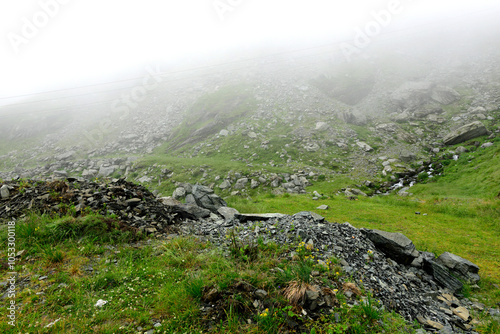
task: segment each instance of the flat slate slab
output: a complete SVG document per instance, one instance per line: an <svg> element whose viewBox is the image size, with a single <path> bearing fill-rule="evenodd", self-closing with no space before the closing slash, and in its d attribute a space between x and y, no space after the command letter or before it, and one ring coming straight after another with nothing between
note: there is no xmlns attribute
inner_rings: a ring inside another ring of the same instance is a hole
<svg viewBox="0 0 500 334"><path fill-rule="evenodd" d="M241 221L241 222L250 221L263 220L267 220L275 218L281 218L287 215L279 213L254 214L249 214L237 213L239 214L235 214L235 218Z"/></svg>

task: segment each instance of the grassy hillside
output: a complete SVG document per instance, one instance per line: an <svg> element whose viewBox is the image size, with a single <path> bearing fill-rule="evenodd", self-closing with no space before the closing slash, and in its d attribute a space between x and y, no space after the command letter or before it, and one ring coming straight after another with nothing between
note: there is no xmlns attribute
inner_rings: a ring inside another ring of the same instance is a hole
<svg viewBox="0 0 500 334"><path fill-rule="evenodd" d="M255 109L255 100L250 90L249 86L243 85L229 86L221 88L198 99L195 103L186 113L188 116L174 131L169 142L169 149L177 149L185 145L195 143L201 139L217 133L230 123L236 119L242 119Z"/></svg>
<svg viewBox="0 0 500 334"><path fill-rule="evenodd" d="M457 161L451 160L446 161L447 166L444 173L435 180L416 186L411 190L417 195L422 195L444 197L471 198L477 198L492 199L499 196L500 190L500 137L494 140L495 145L488 148L479 148L477 149L473 146L467 146L471 151L461 155Z"/></svg>

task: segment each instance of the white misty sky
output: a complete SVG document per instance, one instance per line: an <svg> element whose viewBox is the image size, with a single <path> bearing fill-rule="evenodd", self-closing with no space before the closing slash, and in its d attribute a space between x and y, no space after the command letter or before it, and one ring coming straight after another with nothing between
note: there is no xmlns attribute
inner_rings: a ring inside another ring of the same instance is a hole
<svg viewBox="0 0 500 334"><path fill-rule="evenodd" d="M236 48L248 48L261 44L273 45L280 41L296 41L299 49L305 41L311 46L337 41L353 39L355 28L364 28L367 23L374 20L370 13L388 9L391 5L399 7L400 13L392 16L388 29L392 26L414 25L421 20L433 21L500 6L497 0L366 0L360 1L332 0L97 0L0 0L0 55L0 98L112 80L111 75L147 63L197 57ZM35 30L29 28L31 24L39 25Z"/></svg>

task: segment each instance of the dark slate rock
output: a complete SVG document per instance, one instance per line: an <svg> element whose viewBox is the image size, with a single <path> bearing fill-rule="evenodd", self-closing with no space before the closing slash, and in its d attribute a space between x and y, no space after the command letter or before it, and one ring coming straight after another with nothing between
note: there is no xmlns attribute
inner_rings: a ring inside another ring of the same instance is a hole
<svg viewBox="0 0 500 334"><path fill-rule="evenodd" d="M434 277L434 279L442 285L450 290L454 293L461 290L463 286L461 282L450 273L446 267L434 261L425 261L424 265L424 269L430 274Z"/></svg>
<svg viewBox="0 0 500 334"><path fill-rule="evenodd" d="M307 211L301 211L303 212L299 212L293 215L294 218L301 219L306 219L311 220L314 222L321 223L325 221L325 218L320 215L313 212Z"/></svg>
<svg viewBox="0 0 500 334"><path fill-rule="evenodd" d="M208 187L199 185L195 185L192 190L192 194L198 206L208 209L212 212L217 213L218 208L227 206L227 204L224 200L214 193L212 189Z"/></svg>
<svg viewBox="0 0 500 334"><path fill-rule="evenodd" d="M446 253L441 254L436 261L441 264L448 268L452 273L465 280L472 284L476 284L480 279L478 274L479 270L478 266L470 261L463 258L457 255L448 252L444 252Z"/></svg>
<svg viewBox="0 0 500 334"><path fill-rule="evenodd" d="M280 218L286 216L285 214L277 213L257 214L247 214L237 213L239 214L235 214L235 218L239 220L240 222L253 221L270 220L268 219Z"/></svg>
<svg viewBox="0 0 500 334"><path fill-rule="evenodd" d="M162 203L170 208L170 212L175 213L180 217L186 219L194 219L205 218L210 216L210 210L202 208L196 205L181 202L173 198L167 197L162 199Z"/></svg>
<svg viewBox="0 0 500 334"><path fill-rule="evenodd" d="M375 245L379 249L391 258L400 263L405 264L410 264L413 260L419 256L419 253L410 239L400 233L393 233L377 230L361 229L361 232L365 234L367 238L371 240Z"/></svg>

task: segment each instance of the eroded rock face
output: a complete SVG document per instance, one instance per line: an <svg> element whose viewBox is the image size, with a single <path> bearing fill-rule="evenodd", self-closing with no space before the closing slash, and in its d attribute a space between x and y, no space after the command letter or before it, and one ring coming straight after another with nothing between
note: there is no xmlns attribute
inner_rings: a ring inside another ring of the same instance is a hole
<svg viewBox="0 0 500 334"><path fill-rule="evenodd" d="M467 141L475 138L481 136L488 134L486 127L480 121L476 121L465 125L451 132L443 138L444 145L453 145Z"/></svg>
<svg viewBox="0 0 500 334"><path fill-rule="evenodd" d="M414 259L418 257L419 253L410 239L400 233L393 233L377 230L362 229L361 231L382 251L389 257L402 264L408 264L412 263Z"/></svg>
<svg viewBox="0 0 500 334"><path fill-rule="evenodd" d="M436 261L446 267L452 272L459 277L470 283L475 284L479 282L480 278L478 274L479 270L479 267L470 261L463 258L457 255L448 252L444 252L446 253L441 254Z"/></svg>

